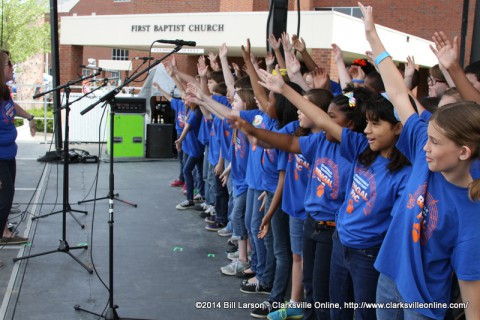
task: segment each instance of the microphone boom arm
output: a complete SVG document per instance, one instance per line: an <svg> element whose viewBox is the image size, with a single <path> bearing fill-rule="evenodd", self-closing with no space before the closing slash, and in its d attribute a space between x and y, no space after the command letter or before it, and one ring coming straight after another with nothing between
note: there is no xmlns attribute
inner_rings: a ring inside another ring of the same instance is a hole
<svg viewBox="0 0 480 320"><path fill-rule="evenodd" d="M173 54L181 50L182 45L177 45L173 50L161 58L157 60L142 70L134 76L125 81L124 83L114 89L103 96L96 102L92 104L80 112L81 116L85 114L91 110L96 106L101 103L108 101L112 99L126 86L145 73L153 68L158 65L167 58Z"/></svg>

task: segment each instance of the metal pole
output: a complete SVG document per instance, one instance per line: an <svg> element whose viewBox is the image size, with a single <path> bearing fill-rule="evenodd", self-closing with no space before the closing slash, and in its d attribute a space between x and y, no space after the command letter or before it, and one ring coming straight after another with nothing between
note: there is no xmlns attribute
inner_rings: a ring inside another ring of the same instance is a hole
<svg viewBox="0 0 480 320"><path fill-rule="evenodd" d="M51 27L52 65L53 87L55 88L60 85L60 73L59 54L58 31L58 13L57 0L50 0L50 21ZM54 120L55 142L55 146L58 154L60 155L60 151L62 150L62 137L61 112L54 112ZM53 94L54 111L59 111L61 107L60 90L56 90Z"/></svg>

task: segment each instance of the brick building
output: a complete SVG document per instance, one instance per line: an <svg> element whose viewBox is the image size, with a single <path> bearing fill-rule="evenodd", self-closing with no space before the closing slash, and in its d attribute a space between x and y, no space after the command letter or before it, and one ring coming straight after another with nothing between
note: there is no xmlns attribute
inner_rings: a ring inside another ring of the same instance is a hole
<svg viewBox="0 0 480 320"><path fill-rule="evenodd" d="M63 4L60 27L60 66L62 82L77 76L79 65L88 64L89 57L98 60L124 59L132 61L131 69L135 70L141 62L132 58L147 55L152 41L156 39L180 39L197 41L197 50L190 54L179 54L177 60L180 68L195 73L197 54L206 54L226 42L229 46L229 56L240 57L240 47L247 37L252 38L252 49L260 55L265 51L266 22L269 6L269 0L213 0L205 1L183 0L172 1L162 0L65 0ZM385 45L395 60L401 61L409 54L415 55L416 62L427 67L437 63L428 48L428 40L435 31L443 30L448 36L461 35L463 1L412 1L370 0L367 5L373 5L376 23L384 27ZM315 61L330 71L332 78L336 78L336 70L330 48L332 42L339 43L345 54L346 61L360 56L366 50L361 22L354 18L361 16L355 0L302 0L300 4L301 14L301 35L305 40ZM475 6L475 1L469 1L465 62L469 63ZM297 1L289 0L289 14L287 32L296 34L296 19ZM201 25L223 25L215 31L187 29L194 23ZM175 25L177 29L166 30L166 25Z"/></svg>

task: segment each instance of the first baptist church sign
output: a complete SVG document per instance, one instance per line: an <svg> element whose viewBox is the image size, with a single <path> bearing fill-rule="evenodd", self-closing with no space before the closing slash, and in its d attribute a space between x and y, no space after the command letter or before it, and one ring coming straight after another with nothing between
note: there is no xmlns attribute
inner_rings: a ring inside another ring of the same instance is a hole
<svg viewBox="0 0 480 320"><path fill-rule="evenodd" d="M169 25L131 25L131 32L181 32L189 31L192 32L224 32L224 24L191 24L187 25L183 24L171 24Z"/></svg>

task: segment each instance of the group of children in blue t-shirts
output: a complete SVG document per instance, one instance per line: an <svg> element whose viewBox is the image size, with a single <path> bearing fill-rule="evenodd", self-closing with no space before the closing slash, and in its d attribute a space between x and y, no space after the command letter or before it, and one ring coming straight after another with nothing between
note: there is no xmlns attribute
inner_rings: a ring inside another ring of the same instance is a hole
<svg viewBox="0 0 480 320"><path fill-rule="evenodd" d="M210 69L203 56L198 61L198 79L179 71L174 60L165 65L169 74L183 92L182 99L169 98L177 116L178 150L184 153L183 173L187 199L176 207L180 210L195 208L194 189L198 191L207 230L230 236L229 245L238 251L227 253L232 262L220 268L222 274L244 278L240 285L241 292L267 294L267 300L250 313L253 317L275 319L448 319L452 286L457 285L468 306L465 310L467 319L480 319L480 196L480 92L476 88L480 75L480 70L470 71L468 78L458 63L458 38L452 42L442 33L436 33L433 38L440 68L451 86L457 86L455 101L433 111L427 111L411 92L414 63L410 57L402 75L379 39L373 20L372 9L359 3L363 15L366 37L373 51L367 53L373 63L356 59L349 70L337 59L340 85L331 81L308 54L302 39L284 34L277 40L272 36L268 39L276 55L266 56L266 70L260 69L250 51L249 41L242 51L247 76L241 77L238 67L233 74L227 61L228 47L223 43L217 55L210 54ZM309 72L304 73L292 50L298 50ZM335 55L341 57L341 50L334 44ZM430 87L443 80L429 81Z"/></svg>

